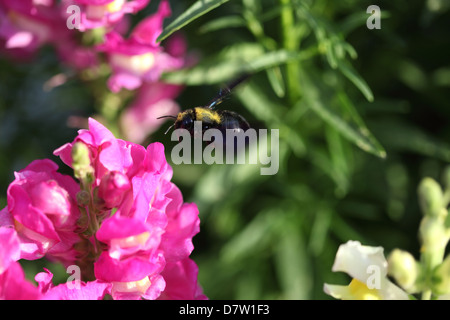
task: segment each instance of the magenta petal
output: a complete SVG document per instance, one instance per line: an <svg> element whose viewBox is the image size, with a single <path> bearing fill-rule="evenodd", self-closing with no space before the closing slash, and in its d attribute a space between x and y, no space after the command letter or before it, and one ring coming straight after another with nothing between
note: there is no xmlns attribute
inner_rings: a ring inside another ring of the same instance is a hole
<svg viewBox="0 0 450 320"><path fill-rule="evenodd" d="M25 190L18 185L10 185L8 192L8 210L13 213L14 218L26 227L31 230L46 238L58 241L60 240L54 228L52 221L47 217L42 212L31 206L31 202Z"/></svg>
<svg viewBox="0 0 450 320"><path fill-rule="evenodd" d="M55 156L59 156L63 162L67 165L71 167L72 165L72 158L71 153L72 147L72 143L67 143L65 144L54 151L53 153Z"/></svg>
<svg viewBox="0 0 450 320"><path fill-rule="evenodd" d="M104 298L105 294L109 293L110 291L111 284L103 282L97 281L92 281L87 283L81 282L79 283L79 287L70 283L64 283L54 287L50 288L44 295L42 299L45 300L100 300Z"/></svg>
<svg viewBox="0 0 450 320"><path fill-rule="evenodd" d="M207 299L197 281L198 269L197 265L190 259L189 258L173 263L167 263L167 264L162 274L166 282L166 287L160 298L160 299L181 300L203 300Z"/></svg>
<svg viewBox="0 0 450 320"><path fill-rule="evenodd" d="M115 93L119 92L122 88L124 88L130 90L134 90L138 88L142 83L142 79L136 75L125 72L117 72L112 75L108 80L108 86L111 91Z"/></svg>
<svg viewBox="0 0 450 320"><path fill-rule="evenodd" d="M48 269L44 268L45 272L41 272L37 274L36 273L35 280L38 284L39 290L44 293L48 291L53 285L52 286L52 281L53 275Z"/></svg>
<svg viewBox="0 0 450 320"><path fill-rule="evenodd" d="M41 160L35 160L30 163L26 168L20 171L19 170L19 174L28 175L27 173L28 171L32 171L37 173L42 172L53 173L57 171L58 169L58 165L54 162L48 159L43 159Z"/></svg>
<svg viewBox="0 0 450 320"><path fill-rule="evenodd" d="M138 281L147 276L162 270L165 263L162 254L147 256L144 255L140 256L135 256L121 260L111 258L107 252L102 252L96 263L94 263L94 269L96 278L103 281L112 282L125 282Z"/></svg>
<svg viewBox="0 0 450 320"><path fill-rule="evenodd" d="M15 230L11 228L5 227L0 227L0 274L4 272L14 262L20 259L20 246L19 239Z"/></svg>
<svg viewBox="0 0 450 320"><path fill-rule="evenodd" d="M114 215L114 216L104 221L99 229L96 234L97 239L101 241L106 243L113 239L124 238L140 234L144 232L148 231L148 229L143 221L131 218Z"/></svg>
<svg viewBox="0 0 450 320"><path fill-rule="evenodd" d="M165 232L162 237L160 247L165 253L166 261L175 261L186 258L188 257L194 248L192 241L192 237L199 232L200 221L198 217L198 207L194 204L184 204L176 215L169 217L169 221Z"/></svg>
<svg viewBox="0 0 450 320"><path fill-rule="evenodd" d="M164 279L160 274L150 277L151 285L144 295L143 296L144 299L152 300L156 300L166 288L166 283Z"/></svg>
<svg viewBox="0 0 450 320"><path fill-rule="evenodd" d="M165 157L164 148L164 144L157 142L150 144L147 148L147 165L148 171L153 172L157 174L165 174L165 179L170 180L172 176L172 170L168 164Z"/></svg>
<svg viewBox="0 0 450 320"><path fill-rule="evenodd" d="M139 42L143 44L156 45L156 41L157 37L161 34L163 26L163 22L165 18L171 15L171 10L170 5L167 0L162 0L159 6L157 13L145 19L138 24L134 29L131 35L131 37L135 39Z"/></svg>
<svg viewBox="0 0 450 320"><path fill-rule="evenodd" d="M6 271L0 274L0 300L36 300L40 298L40 294L39 289L32 284L32 283L25 279L25 275L23 270L18 262L13 262Z"/></svg>

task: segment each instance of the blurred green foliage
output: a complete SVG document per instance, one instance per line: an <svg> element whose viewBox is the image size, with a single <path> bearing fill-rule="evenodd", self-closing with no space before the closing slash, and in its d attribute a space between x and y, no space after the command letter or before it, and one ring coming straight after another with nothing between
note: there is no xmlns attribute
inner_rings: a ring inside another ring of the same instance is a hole
<svg viewBox="0 0 450 320"><path fill-rule="evenodd" d="M430 176L440 181L441 172L450 159L449 127L450 75L448 35L449 4L443 0L399 1L255 0L210 1L171 1L173 13L165 33L178 28L187 38L190 50L196 50L200 56L199 63L193 68L165 74L166 81L186 84L186 88L177 101L184 109L206 104L223 85L242 72L253 73L249 81L236 89L231 98L219 107L241 113L256 128L280 129L280 171L274 176L262 176L255 165L175 165L173 181L182 189L186 201L195 202L200 209L201 231L194 239L195 249L192 256L199 266L199 280L210 299L324 299L323 282L348 284L348 276L330 272L338 245L351 239L367 245L383 246L388 253L395 247L418 253L417 229L420 218L416 187L423 177ZM47 48L30 64L17 65L0 59L0 165L1 205L5 204L6 190L15 170L20 170L35 158L53 158L52 151L75 137L76 130L67 126L67 117L74 115L86 117L97 111L97 98L76 77L49 92L41 90L44 82L60 71L53 51ZM381 8L381 29L368 30L366 8L374 3ZM168 160L173 144L163 127L147 140L165 143ZM150 8L137 16L136 21L150 12L158 3L153 0ZM194 4L196 10L188 10Z"/></svg>

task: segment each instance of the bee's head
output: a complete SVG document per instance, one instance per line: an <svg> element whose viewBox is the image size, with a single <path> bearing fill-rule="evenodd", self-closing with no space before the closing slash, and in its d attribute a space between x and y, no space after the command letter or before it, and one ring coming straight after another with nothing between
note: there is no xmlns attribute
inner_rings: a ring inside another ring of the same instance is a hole
<svg viewBox="0 0 450 320"><path fill-rule="evenodd" d="M190 109L183 112L180 112L177 117L174 124L175 129L179 128L189 130L187 131L192 132L194 127L194 123L195 115L193 109Z"/></svg>
<svg viewBox="0 0 450 320"><path fill-rule="evenodd" d="M171 118L175 119L175 122L166 130L165 134L173 127L176 129L182 128L187 130L192 133L194 126L194 121L195 115L193 110L191 109L190 109L179 113L177 116L169 115L159 117L156 119L167 118Z"/></svg>

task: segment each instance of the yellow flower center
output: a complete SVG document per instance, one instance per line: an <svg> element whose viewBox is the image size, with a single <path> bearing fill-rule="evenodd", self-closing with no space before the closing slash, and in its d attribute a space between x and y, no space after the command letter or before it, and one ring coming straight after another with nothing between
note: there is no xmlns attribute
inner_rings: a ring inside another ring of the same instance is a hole
<svg viewBox="0 0 450 320"><path fill-rule="evenodd" d="M132 72L137 75L144 74L146 72L154 65L155 59L154 55L151 53L144 53L146 54L134 55L130 56L121 54L115 54L111 56L111 63L117 66L128 70Z"/></svg>
<svg viewBox="0 0 450 320"><path fill-rule="evenodd" d="M381 300L382 298L379 293L380 292L376 289L369 289L366 284L356 279L353 279L349 285L349 289L351 294L355 299L362 300Z"/></svg>
<svg viewBox="0 0 450 320"><path fill-rule="evenodd" d="M144 232L140 234L135 236L130 236L125 238L112 240L113 243L114 241L114 244L119 246L123 248L127 248L145 244L149 237L150 237L150 233L148 232Z"/></svg>
<svg viewBox="0 0 450 320"><path fill-rule="evenodd" d="M88 19L94 20L98 20L102 19L105 15L109 13L113 13L117 12L121 10L126 1L127 0L115 0L105 5L88 5L86 8L86 14Z"/></svg>
<svg viewBox="0 0 450 320"><path fill-rule="evenodd" d="M137 293L146 294L145 293L151 285L151 282L148 277L146 277L142 279L137 281L125 282L113 282L112 293L119 292L124 293L126 292L131 293L135 292Z"/></svg>

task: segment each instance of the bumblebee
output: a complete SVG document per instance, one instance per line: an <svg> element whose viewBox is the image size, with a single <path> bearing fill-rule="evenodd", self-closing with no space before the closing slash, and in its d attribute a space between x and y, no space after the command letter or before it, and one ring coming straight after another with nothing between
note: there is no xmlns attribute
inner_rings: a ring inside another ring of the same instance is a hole
<svg viewBox="0 0 450 320"><path fill-rule="evenodd" d="M181 112L176 116L168 115L159 117L156 119L167 118L171 118L175 119L175 123L167 129L166 133L173 127L176 129L182 128L188 130L192 137L194 134L194 121L202 121L202 134L207 130L212 128L220 130L224 135L227 129L233 129L236 131L245 131L251 127L243 116L235 112L227 110L214 110L214 108L225 100L229 95L233 88L245 80L248 76L246 75L236 80L225 89L221 89L218 94L208 105L195 107Z"/></svg>

